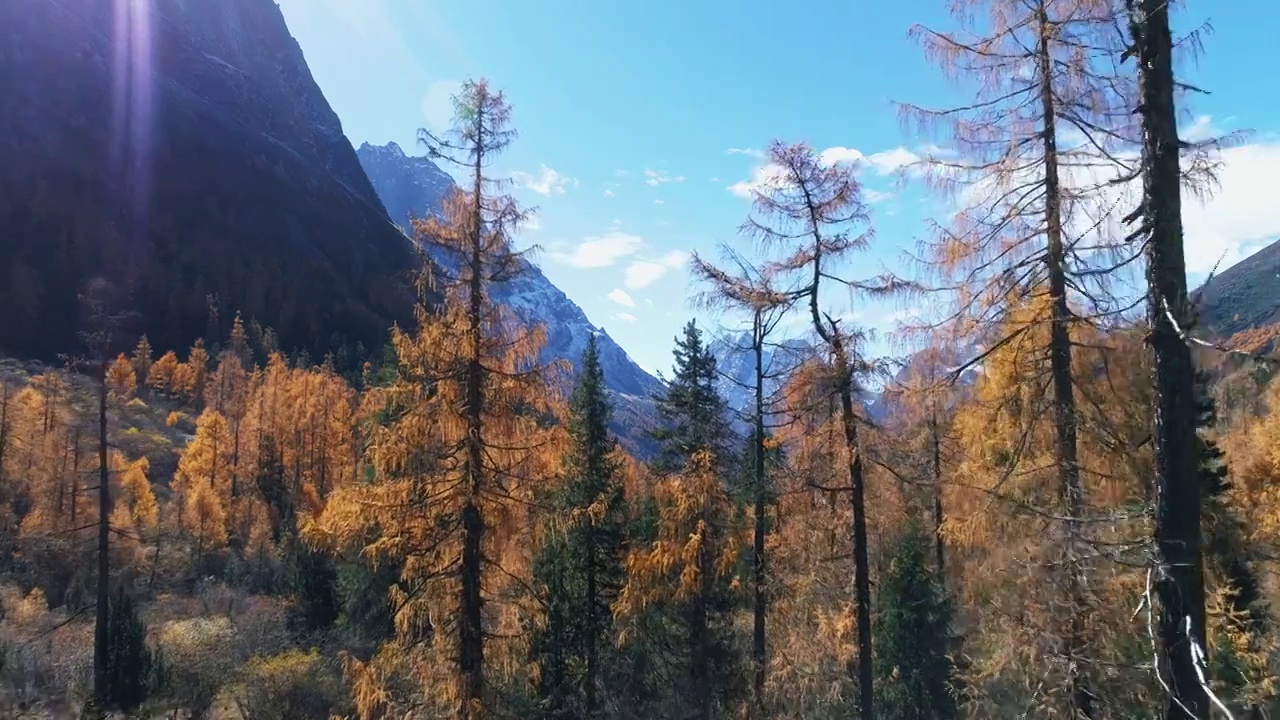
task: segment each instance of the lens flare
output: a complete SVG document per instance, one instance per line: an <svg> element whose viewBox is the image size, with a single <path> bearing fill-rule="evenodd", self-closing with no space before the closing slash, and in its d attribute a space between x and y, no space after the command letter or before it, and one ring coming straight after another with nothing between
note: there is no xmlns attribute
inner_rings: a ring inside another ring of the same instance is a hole
<svg viewBox="0 0 1280 720"><path fill-rule="evenodd" d="M111 139L110 156L117 187L132 215L136 238L143 238L149 207L151 180L151 165L155 111L154 96L153 13L150 0L114 0Z"/></svg>

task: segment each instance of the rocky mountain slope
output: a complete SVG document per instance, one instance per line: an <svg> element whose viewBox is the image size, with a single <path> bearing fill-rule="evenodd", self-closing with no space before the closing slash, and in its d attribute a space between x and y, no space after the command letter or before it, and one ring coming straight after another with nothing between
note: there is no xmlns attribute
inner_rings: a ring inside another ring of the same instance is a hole
<svg viewBox="0 0 1280 720"><path fill-rule="evenodd" d="M1194 293L1200 316L1200 329L1218 338L1227 338L1242 332L1252 331L1280 324L1280 241L1277 241L1216 275L1203 287Z"/></svg>
<svg viewBox="0 0 1280 720"><path fill-rule="evenodd" d="M407 297L400 279L411 259L410 246L391 222L363 172L338 119L314 81L277 5L271 0L150 0L146 3L120 3L109 0L44 0L0 3L0 87L5 88L5 110L0 119L0 301L8 316L0 326L0 349L45 357L77 349L80 323L77 295L89 277L104 276L122 290L121 305L138 313L140 327L158 348L181 347L207 332L210 303L227 323L235 309L275 329L285 345L320 352L357 340L375 348L392 321L407 317ZM130 21L116 22L116 8L133 8Z"/></svg>
<svg viewBox="0 0 1280 720"><path fill-rule="evenodd" d="M550 282L537 266L525 261L525 272L515 279L494 288L494 300L511 308L527 322L544 324L547 331L547 343L543 353L543 360L564 359L576 364L583 355L588 338L596 334L605 377L613 397L615 409L614 431L629 450L643 457L648 455L653 447L644 434L657 421L651 398L662 390L662 382L641 369L603 329L592 324L581 308ZM407 155L395 142L381 147L365 143L356 151L361 165L392 219L407 229L410 217L439 211L444 194L454 185L453 178L427 158Z"/></svg>

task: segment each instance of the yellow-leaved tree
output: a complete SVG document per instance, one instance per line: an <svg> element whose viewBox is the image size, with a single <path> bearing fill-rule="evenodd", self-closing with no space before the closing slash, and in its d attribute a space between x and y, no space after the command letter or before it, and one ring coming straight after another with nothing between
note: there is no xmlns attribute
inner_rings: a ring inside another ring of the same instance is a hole
<svg viewBox="0 0 1280 720"><path fill-rule="evenodd" d="M680 694L694 706L683 710L702 720L720 716L714 709L731 701L737 693L723 691L736 685L737 679L717 676L736 671L732 664L718 661L733 652L724 645L733 640L725 627L727 599L740 590L736 570L743 546L742 527L736 505L729 496L720 472L721 463L709 449L694 450L683 471L660 478L652 491L656 515L656 534L648 546L635 549L627 558L627 579L615 606L615 614L625 623L643 618L645 611L653 607L665 608L679 617L684 631L678 651L687 657L689 678L672 678L679 686L688 683L688 691ZM634 631L623 629L623 641Z"/></svg>
<svg viewBox="0 0 1280 720"><path fill-rule="evenodd" d="M456 117L449 137L421 134L435 155L453 160L466 169L465 186L450 193L439 216L415 223L418 241L431 252L432 271L420 280L416 330L392 329L397 372L388 386L373 390L385 422L369 432L367 458L375 476L372 482L339 487L331 493L323 515L308 527L310 538L340 549L357 548L373 562L402 562L401 582L391 593L400 645L388 645L369 663L348 660L360 716L369 717L386 707L429 707L434 717L449 714L467 720L490 715L495 701L490 671L507 678L523 666L522 654L506 643L487 642L487 638L518 634L521 618L513 601L521 584L513 580L528 564L528 543L518 542L533 484L555 473L555 434L544 425L554 410L556 394L538 357L544 341L543 328L525 329L514 315L492 301L491 290L530 268L511 247L511 235L526 215L510 197L497 193L487 173L491 162L514 138L508 103L483 80L465 84L455 99ZM388 677L408 671L422 688L417 700L387 696ZM414 640L430 638L425 651Z"/></svg>

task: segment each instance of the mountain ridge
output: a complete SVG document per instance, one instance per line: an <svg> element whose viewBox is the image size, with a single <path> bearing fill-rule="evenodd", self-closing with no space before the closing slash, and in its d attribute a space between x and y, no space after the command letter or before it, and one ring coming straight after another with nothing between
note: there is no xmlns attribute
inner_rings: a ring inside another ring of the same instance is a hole
<svg viewBox="0 0 1280 720"><path fill-rule="evenodd" d="M1192 298L1198 310L1200 326L1213 336L1224 339L1240 333L1280 324L1280 240L1276 240L1214 276L1204 285L1193 291Z"/></svg>

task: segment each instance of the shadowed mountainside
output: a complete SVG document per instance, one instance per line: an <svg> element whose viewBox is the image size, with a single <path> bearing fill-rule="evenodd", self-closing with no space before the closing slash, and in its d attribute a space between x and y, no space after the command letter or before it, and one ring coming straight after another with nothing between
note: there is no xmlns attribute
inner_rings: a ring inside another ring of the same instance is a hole
<svg viewBox="0 0 1280 720"><path fill-rule="evenodd" d="M0 301L10 312L0 327L0 349L44 357L77 350L80 322L77 294L89 278L101 275L129 293L121 304L139 314L138 324L158 349L183 347L208 332L211 303L225 325L236 310L276 330L284 346L322 352L356 340L375 348L393 321L410 317L401 278L411 261L410 246L387 217L335 115L315 83L277 5L269 0L154 0L146 17L119 23L110 0L43 0L0 4L0 86L6 87L6 108L0 122Z"/></svg>

